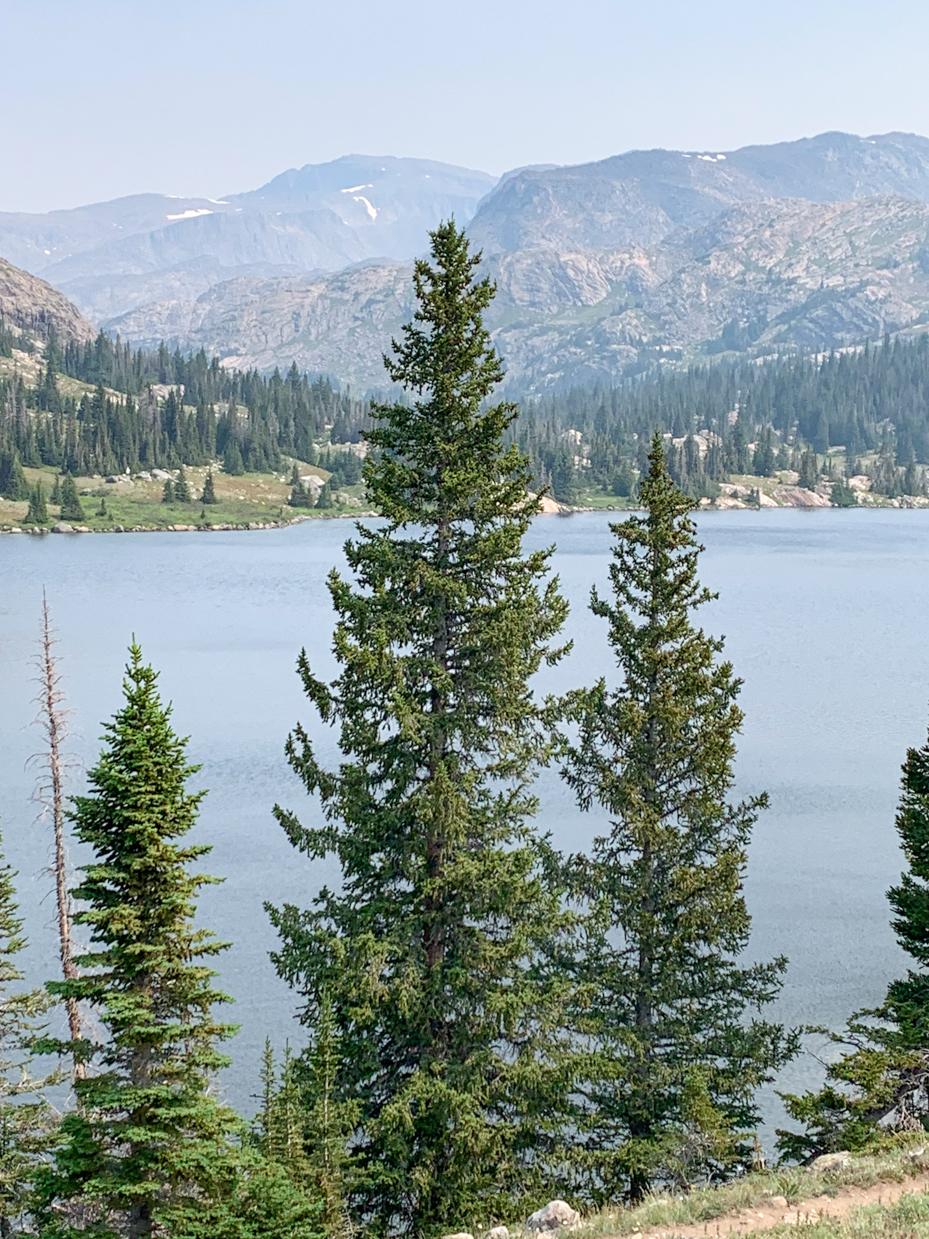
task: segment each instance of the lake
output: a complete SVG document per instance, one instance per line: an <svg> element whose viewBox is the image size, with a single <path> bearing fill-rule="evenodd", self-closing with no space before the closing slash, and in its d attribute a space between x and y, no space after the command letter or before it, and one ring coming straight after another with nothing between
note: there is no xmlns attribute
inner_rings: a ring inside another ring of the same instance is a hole
<svg viewBox="0 0 929 1239"><path fill-rule="evenodd" d="M222 984L237 1000L231 1014L242 1026L231 1046L230 1100L250 1111L263 1040L302 1042L291 993L277 978L267 957L275 942L262 902L307 902L335 868L294 854L270 813L275 800L311 819L315 811L283 759L284 738L295 721L315 721L294 673L298 650L305 645L317 674L330 675L332 614L324 581L352 528L342 519L262 532L0 538L0 815L8 857L15 867L30 940L28 966L36 983L55 974L54 908L47 871L50 833L30 801L34 776L23 767L39 746L30 660L36 651L42 587L46 587L60 639L59 651L75 734L71 746L86 768L99 751L100 724L120 705L121 670L132 633L161 674L161 690L174 704L174 722L203 768L196 785L208 788L197 836L214 846L206 868L226 880L202 895L202 920L234 945L221 961ZM783 511L701 513L702 579L721 596L702 613L706 629L726 636L726 652L744 680L745 727L737 764L739 794L768 790L772 804L755 829L747 886L755 957L787 954L790 966L777 1014L787 1022L840 1024L853 1009L879 1001L889 980L906 966L889 928L885 891L902 869L893 820L905 747L924 743L929 708L929 514L918 511ZM607 514L537 519L528 544L557 546L553 564L572 606L568 629L575 649L559 668L540 677L540 690L563 689L611 673L603 623L586 609L591 585L606 587L610 540ZM578 812L556 774L541 779L542 823L563 849L583 849L601 823ZM792 1088L816 1080L819 1067L808 1055L786 1071L783 1083ZM332 733L316 729L323 755L335 756ZM765 1111L776 1118L777 1104L768 1097Z"/></svg>

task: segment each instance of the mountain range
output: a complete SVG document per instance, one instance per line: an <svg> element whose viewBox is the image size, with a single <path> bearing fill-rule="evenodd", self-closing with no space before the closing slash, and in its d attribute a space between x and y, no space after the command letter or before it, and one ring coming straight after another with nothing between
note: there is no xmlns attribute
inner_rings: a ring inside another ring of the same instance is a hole
<svg viewBox="0 0 929 1239"><path fill-rule="evenodd" d="M72 299L89 320L133 342L205 349L232 364L267 369L296 363L366 388L384 381L380 356L411 311L411 259L426 248L428 227L453 214L468 230L499 290L489 320L513 385L538 391L594 378L616 379L660 358L687 360L707 355L841 347L929 323L929 138L897 133L868 137L831 133L800 141L728 151L638 151L575 167L523 168L501 178L428 161L355 156L284 173L258 190L211 201L145 195L43 216L0 215L0 254L37 274Z"/></svg>

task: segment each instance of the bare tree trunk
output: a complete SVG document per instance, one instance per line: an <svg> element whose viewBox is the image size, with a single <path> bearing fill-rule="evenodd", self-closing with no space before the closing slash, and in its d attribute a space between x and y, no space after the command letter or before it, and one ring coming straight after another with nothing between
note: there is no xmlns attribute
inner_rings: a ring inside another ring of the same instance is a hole
<svg viewBox="0 0 929 1239"><path fill-rule="evenodd" d="M71 928L71 907L68 893L63 800L63 744L66 734L67 711L62 708L64 697L60 687L60 673L53 649L55 642L48 604L43 589L41 648L37 661L40 692L37 699L39 706L37 721L45 733L47 749L40 757L48 779L40 789L41 798L52 811L54 835L54 854L53 869L56 885L60 961L64 980L69 981L79 977L73 959ZM65 1004L72 1042L82 1041L82 1023L78 1000L67 996ZM73 1078L83 1078L85 1074L84 1062L74 1061Z"/></svg>

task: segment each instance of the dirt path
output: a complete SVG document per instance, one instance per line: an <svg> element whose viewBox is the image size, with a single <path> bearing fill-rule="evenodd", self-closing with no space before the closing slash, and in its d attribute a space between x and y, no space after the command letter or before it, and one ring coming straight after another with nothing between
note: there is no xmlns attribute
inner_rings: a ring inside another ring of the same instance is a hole
<svg viewBox="0 0 929 1239"><path fill-rule="evenodd" d="M666 1225L643 1228L624 1239L707 1239L743 1234L771 1229L777 1225L810 1222L822 1217L844 1217L854 1210L870 1204L892 1205L904 1195L929 1191L929 1173L924 1173L899 1182L883 1182L867 1188L840 1186L834 1196L825 1194L790 1205L781 1197L775 1196L752 1207L696 1224Z"/></svg>

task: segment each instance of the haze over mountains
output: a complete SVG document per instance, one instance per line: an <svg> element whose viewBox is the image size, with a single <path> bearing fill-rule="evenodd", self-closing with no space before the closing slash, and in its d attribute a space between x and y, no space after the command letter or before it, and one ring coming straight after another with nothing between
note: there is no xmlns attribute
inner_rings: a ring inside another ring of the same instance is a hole
<svg viewBox="0 0 929 1239"><path fill-rule="evenodd" d="M388 157L347 156L333 162L285 172L257 190L217 199L188 199L146 194L44 215L0 213L0 255L51 282L72 299L84 313L98 322L151 300L200 293L219 279L240 275L290 274L334 270L372 257L407 258L422 250L428 229L450 215L470 220L479 200L495 183L496 177L431 161Z"/></svg>
<svg viewBox="0 0 929 1239"><path fill-rule="evenodd" d="M354 156L285 173L258 190L212 202L145 195L46 216L0 215L0 253L61 289L94 322L132 342L199 348L241 366L297 365L366 387L383 383L380 355L411 310L410 262L427 245L427 229L452 214L468 228L500 290L489 318L513 383L535 390L593 378L615 379L659 357L686 358L733 352L759 355L783 348L819 349L847 345L929 322L929 139L900 133L864 138L831 132L811 139L725 152L638 151L575 167L522 169L501 178L427 161Z"/></svg>

